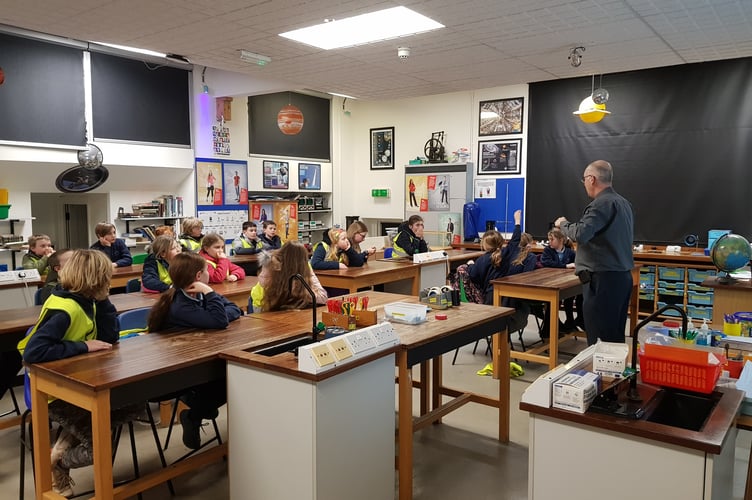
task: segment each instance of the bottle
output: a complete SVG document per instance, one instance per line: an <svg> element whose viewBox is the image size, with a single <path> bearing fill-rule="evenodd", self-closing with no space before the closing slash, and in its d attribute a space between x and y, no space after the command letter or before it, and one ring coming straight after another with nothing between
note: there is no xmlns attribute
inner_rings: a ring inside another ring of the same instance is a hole
<svg viewBox="0 0 752 500"><path fill-rule="evenodd" d="M703 322L700 328L701 331L703 332L707 332L709 331L709 327L707 323L707 319L705 318L703 318Z"/></svg>
<svg viewBox="0 0 752 500"><path fill-rule="evenodd" d="M687 329L688 331L691 330L695 329L695 326L692 320L692 319L691 315L688 319Z"/></svg>

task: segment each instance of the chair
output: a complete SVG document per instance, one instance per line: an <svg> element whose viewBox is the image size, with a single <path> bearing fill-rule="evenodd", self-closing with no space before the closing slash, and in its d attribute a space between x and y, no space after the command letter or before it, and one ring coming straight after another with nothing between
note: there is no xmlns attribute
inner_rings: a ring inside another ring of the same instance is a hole
<svg viewBox="0 0 752 500"><path fill-rule="evenodd" d="M43 305L42 297L42 293L44 289L44 287L40 288L39 288L35 291L34 298L34 305Z"/></svg>
<svg viewBox="0 0 752 500"><path fill-rule="evenodd" d="M141 283L139 279L138 278L134 278L129 280L128 280L127 284L126 282L125 293L127 293L137 292L141 291Z"/></svg>
<svg viewBox="0 0 752 500"><path fill-rule="evenodd" d="M146 332L148 325L148 317L152 307L143 307L123 312L118 315L118 319L120 324L120 334L121 338L129 334Z"/></svg>
<svg viewBox="0 0 752 500"><path fill-rule="evenodd" d="M143 264L148 255L148 254L144 253L143 254L139 254L135 255L132 256L132 264L134 265L139 264Z"/></svg>

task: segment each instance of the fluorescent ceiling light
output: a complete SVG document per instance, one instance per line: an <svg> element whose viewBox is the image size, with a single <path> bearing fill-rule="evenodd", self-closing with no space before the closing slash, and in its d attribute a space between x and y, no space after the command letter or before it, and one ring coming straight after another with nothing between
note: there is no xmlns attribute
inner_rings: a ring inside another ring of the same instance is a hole
<svg viewBox="0 0 752 500"><path fill-rule="evenodd" d="M149 50L147 49L136 48L132 47L114 44L102 42L91 42L96 44L114 48L125 51L131 52L163 58L167 57L167 54Z"/></svg>
<svg viewBox="0 0 752 500"><path fill-rule="evenodd" d="M401 6L325 23L280 34L283 37L326 50L359 45L406 36L442 28L445 26L405 7Z"/></svg>

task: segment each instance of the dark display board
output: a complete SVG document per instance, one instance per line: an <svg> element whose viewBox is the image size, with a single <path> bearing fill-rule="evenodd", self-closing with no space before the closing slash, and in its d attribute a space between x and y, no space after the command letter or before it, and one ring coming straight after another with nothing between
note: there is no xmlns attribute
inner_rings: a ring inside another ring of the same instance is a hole
<svg viewBox="0 0 752 500"><path fill-rule="evenodd" d="M93 116L93 131L95 139L110 139L139 142L190 146L190 71L166 66L162 66L100 53L91 52Z"/></svg>
<svg viewBox="0 0 752 500"><path fill-rule="evenodd" d="M698 234L701 246L707 242L707 231L711 229L729 229L748 238L752 235L752 58L747 58L605 75L601 85L611 93L606 108L613 113L596 124L585 124L571 113L591 91L591 77L531 84L527 176L527 230L540 238L545 236L550 223L561 215L576 221L589 201L581 182L583 170L592 160L608 160L614 168L614 189L632 202L635 213L635 241L658 244L681 244L687 234Z"/></svg>
<svg viewBox="0 0 752 500"><path fill-rule="evenodd" d="M78 146L86 145L83 63L83 50L4 34L0 34L0 62L4 75L4 82L0 87L0 141L10 141Z"/></svg>
<svg viewBox="0 0 752 500"><path fill-rule="evenodd" d="M249 154L306 158L329 161L331 157L330 148L330 100L328 99L290 92L282 92L258 96L249 96L248 101L249 123ZM298 108L302 114L302 127L297 134L284 134L278 124L280 120L280 111L289 104Z"/></svg>

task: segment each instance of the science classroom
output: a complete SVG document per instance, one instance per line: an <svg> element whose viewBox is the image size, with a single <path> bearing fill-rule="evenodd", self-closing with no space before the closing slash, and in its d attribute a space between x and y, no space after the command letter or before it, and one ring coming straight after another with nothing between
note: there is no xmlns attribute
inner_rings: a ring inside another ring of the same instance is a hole
<svg viewBox="0 0 752 500"><path fill-rule="evenodd" d="M750 109L752 102L752 6L741 0L705 5L668 1L622 8L601 0L584 10L579 2L451 6L431 1L389 8L324 0L290 18L290 3L243 6L220 0L209 8L158 1L143 6L123 1L83 10L71 0L55 5L7 9L0 25L0 469L0 486L6 498L285 499L605 499L752 499L752 219ZM329 40L341 29L358 39Z"/></svg>

